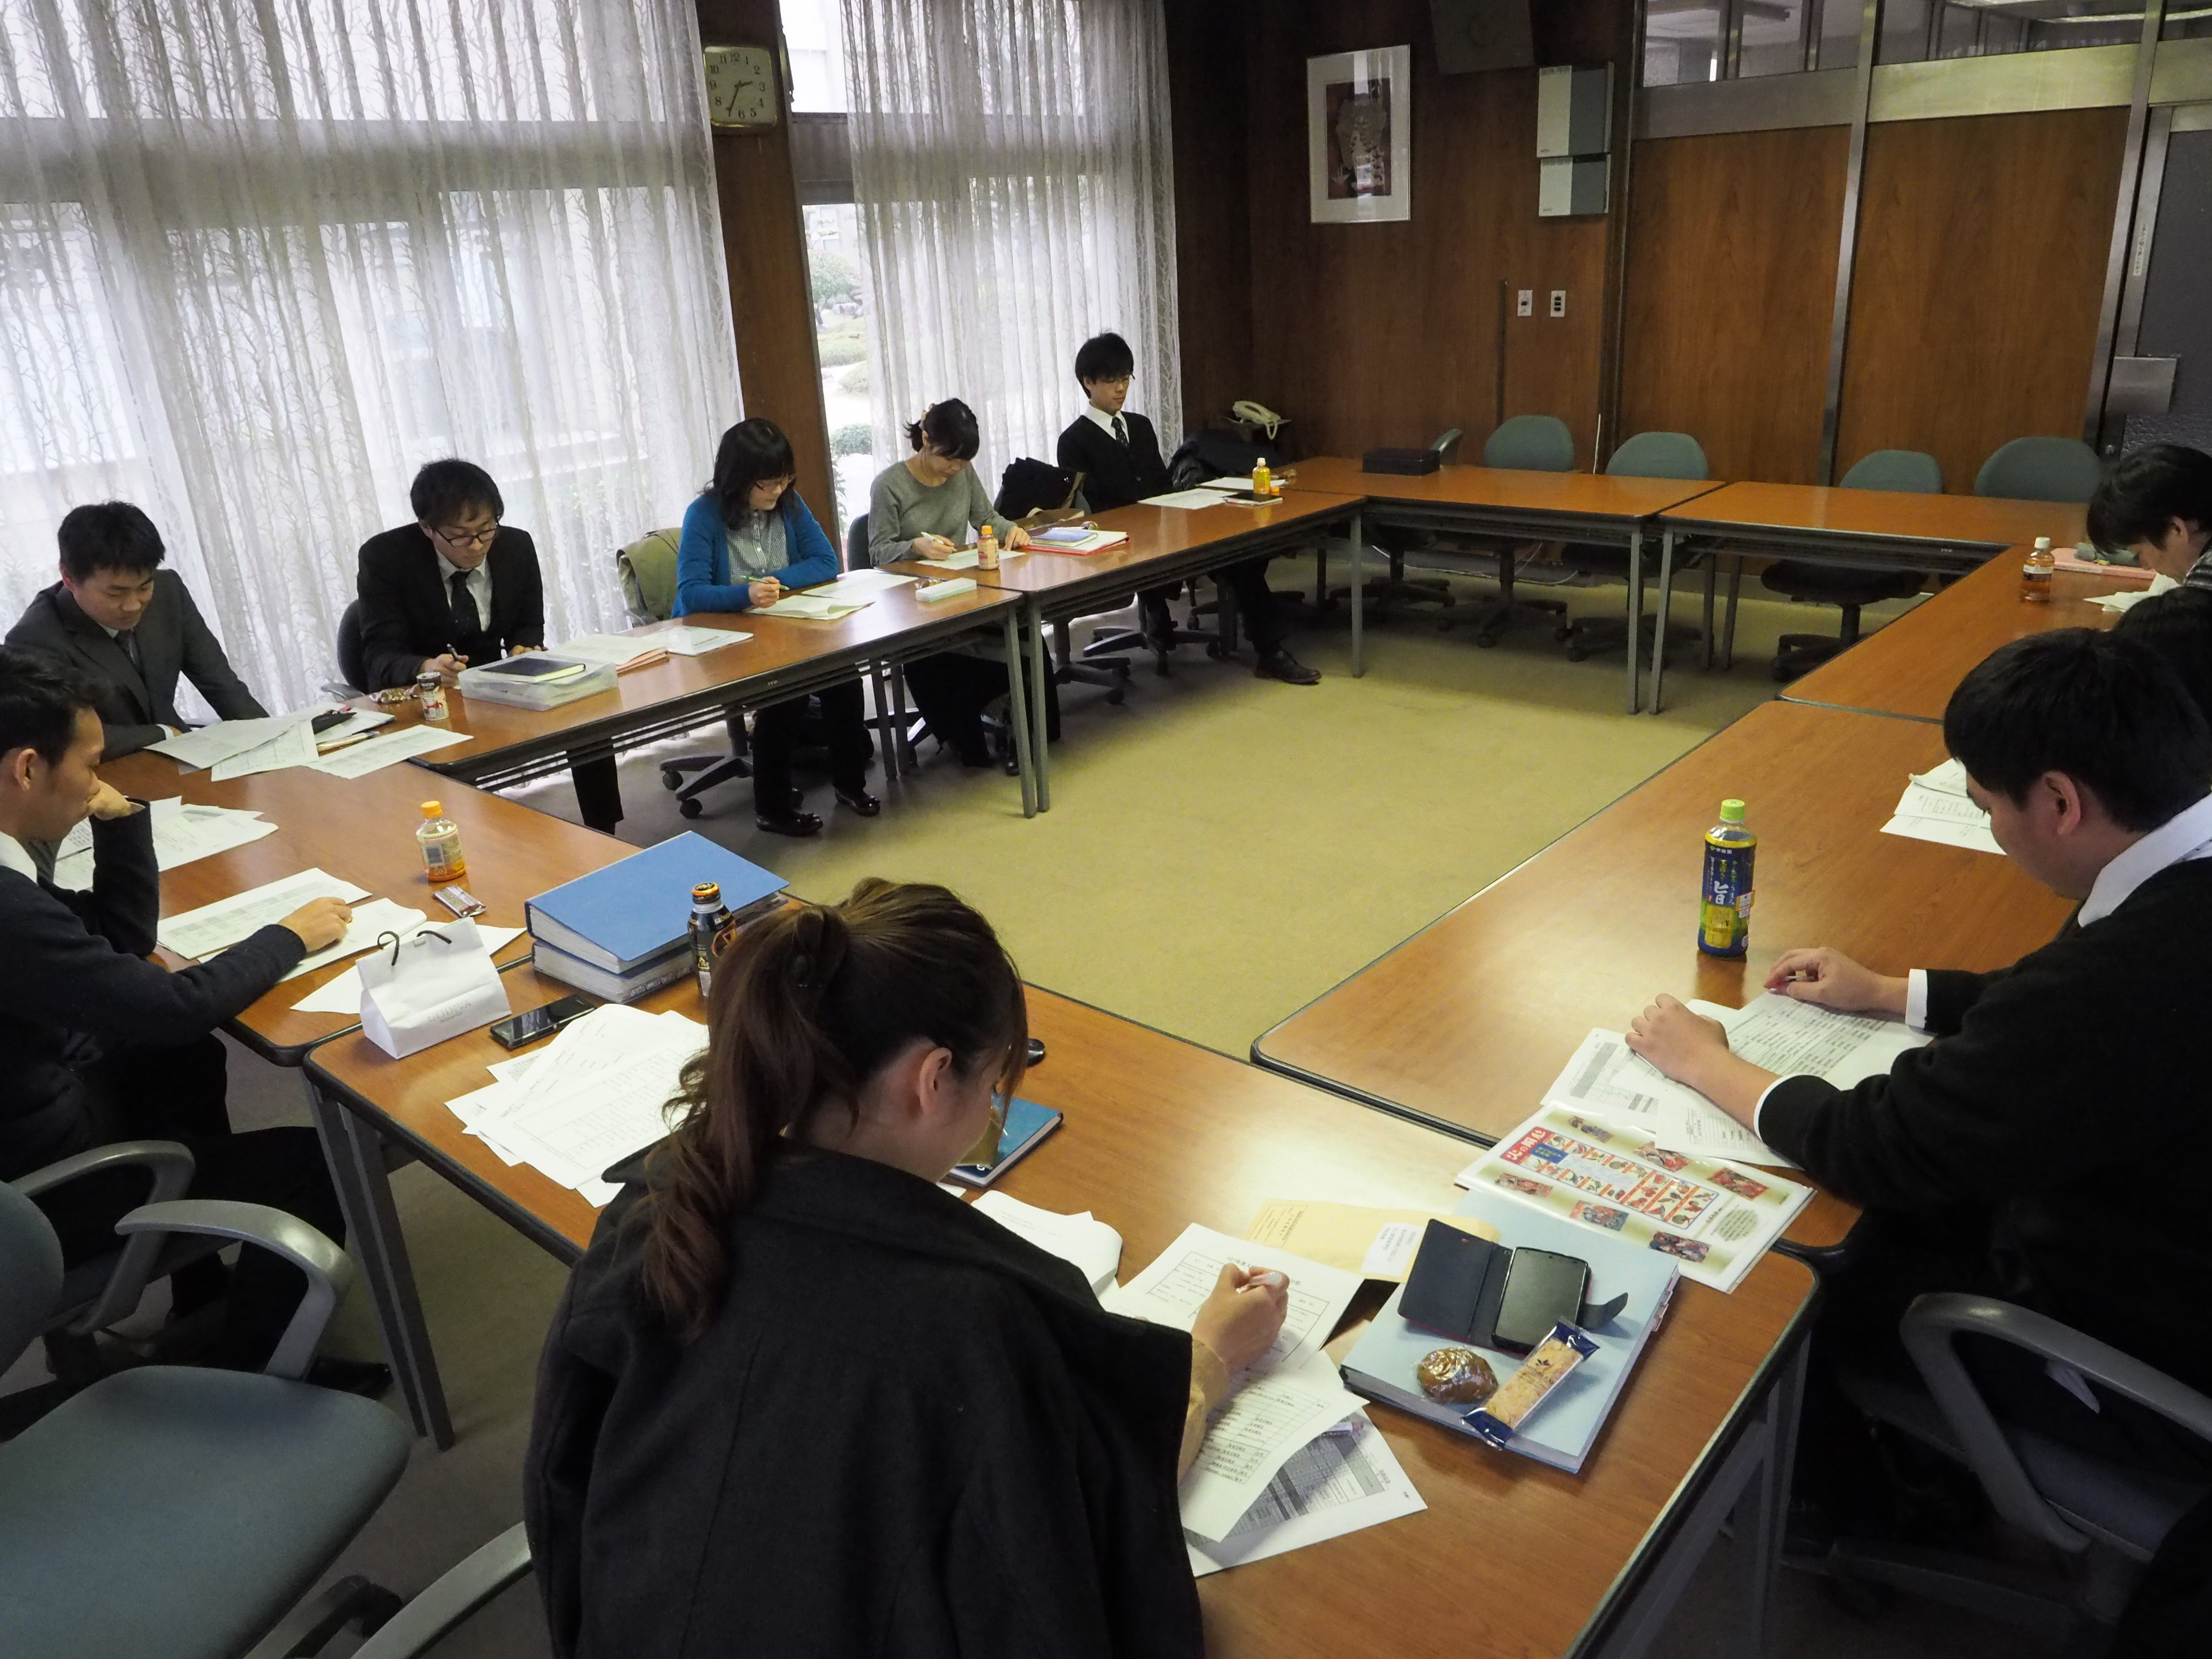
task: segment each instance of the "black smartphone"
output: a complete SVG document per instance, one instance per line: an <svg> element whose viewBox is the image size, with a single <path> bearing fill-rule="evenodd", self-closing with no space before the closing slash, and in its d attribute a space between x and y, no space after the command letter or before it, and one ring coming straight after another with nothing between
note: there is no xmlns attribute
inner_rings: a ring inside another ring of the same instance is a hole
<svg viewBox="0 0 2212 1659"><path fill-rule="evenodd" d="M566 1024L599 1005L596 999L578 994L510 1017L489 1026L489 1036L506 1049L515 1049L551 1035Z"/></svg>
<svg viewBox="0 0 2212 1659"><path fill-rule="evenodd" d="M1033 1066L1042 1064L1046 1056L1046 1046L1041 1038L1031 1036L1027 1039L1027 1066Z"/></svg>
<svg viewBox="0 0 2212 1659"><path fill-rule="evenodd" d="M348 706L329 709L313 718L310 722L312 733L318 735L351 719L355 711Z"/></svg>
<svg viewBox="0 0 2212 1659"><path fill-rule="evenodd" d="M1544 1340L1556 1322L1578 1323L1589 1282L1589 1266L1581 1259L1524 1247L1514 1249L1495 1324L1495 1346L1507 1352L1525 1353Z"/></svg>

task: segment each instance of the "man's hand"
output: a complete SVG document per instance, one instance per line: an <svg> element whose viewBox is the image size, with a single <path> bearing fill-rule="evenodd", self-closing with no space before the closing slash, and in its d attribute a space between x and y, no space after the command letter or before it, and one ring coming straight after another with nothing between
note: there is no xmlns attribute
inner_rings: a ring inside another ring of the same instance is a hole
<svg viewBox="0 0 2212 1659"><path fill-rule="evenodd" d="M313 954L338 944L343 938L352 915L352 905L332 896L315 899L282 920L280 924L295 933L301 939L307 953Z"/></svg>
<svg viewBox="0 0 2212 1659"><path fill-rule="evenodd" d="M543 645L510 645L505 654L510 658L534 653L543 652L545 648Z"/></svg>
<svg viewBox="0 0 2212 1659"><path fill-rule="evenodd" d="M88 813L93 818L106 821L127 817L140 810L137 803L127 798L104 781L96 781L88 802Z"/></svg>
<svg viewBox="0 0 2212 1659"><path fill-rule="evenodd" d="M467 658L449 652L422 660L416 673L436 672L447 686L451 687L456 684L459 672L467 665Z"/></svg>
<svg viewBox="0 0 2212 1659"><path fill-rule="evenodd" d="M1027 532L1018 525L1010 525L1005 544L1006 549L1015 550L1024 549L1030 546L1030 539Z"/></svg>
<svg viewBox="0 0 2212 1659"><path fill-rule="evenodd" d="M1910 980L1876 974L1841 952L1826 946L1789 951L1776 961L1765 982L1767 990L1842 1012L1880 1013L1902 1018L1906 1011Z"/></svg>
<svg viewBox="0 0 2212 1659"><path fill-rule="evenodd" d="M1626 1039L1630 1048L1668 1077L1696 1090L1742 1122L1753 1127L1758 1102L1777 1076L1731 1053L1726 1030L1719 1022L1699 1016L1678 1000L1663 994L1632 1024Z"/></svg>
<svg viewBox="0 0 2212 1659"><path fill-rule="evenodd" d="M765 577L748 583L749 603L751 608L759 609L772 606L780 601L784 591L779 580L773 577Z"/></svg>
<svg viewBox="0 0 2212 1659"><path fill-rule="evenodd" d="M1215 1287L1198 1310L1191 1334L1215 1354L1232 1375L1254 1364L1267 1352L1279 1334L1287 1310L1288 1279L1279 1272L1248 1270L1231 1263L1224 1265Z"/></svg>

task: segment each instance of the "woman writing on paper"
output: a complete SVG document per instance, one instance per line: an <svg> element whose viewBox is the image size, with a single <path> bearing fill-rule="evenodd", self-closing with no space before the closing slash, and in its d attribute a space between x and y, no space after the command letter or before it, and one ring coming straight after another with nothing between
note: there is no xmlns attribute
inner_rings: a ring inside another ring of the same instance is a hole
<svg viewBox="0 0 2212 1659"><path fill-rule="evenodd" d="M542 1366L526 1481L526 1519L556 1654L573 1659L621 1654L966 1656L1196 1656L1203 1643L1176 1489L1231 1372L1257 1359L1279 1333L1287 1298L1279 1277L1226 1271L1189 1334L1103 1312L1080 1270L1016 1237L934 1184L994 1122L994 1095L1020 1085L1028 1036L1022 984L988 923L945 889L867 880L838 906L788 908L744 929L714 975L708 1049L688 1071L674 1133L630 1164L555 1316Z"/></svg>
<svg viewBox="0 0 2212 1659"><path fill-rule="evenodd" d="M1024 550L1030 539L1021 528L997 512L971 464L980 447L979 425L972 409L956 398L935 404L905 430L914 454L879 472L871 486L869 556L878 567L907 559L940 561L974 540L970 532L988 525L1002 550ZM1006 665L990 658L947 651L908 662L903 671L928 727L972 769L992 764L980 720L982 708L1008 690ZM1048 735L1057 738L1056 696L1049 687Z"/></svg>
<svg viewBox="0 0 2212 1659"><path fill-rule="evenodd" d="M794 488L795 465L788 439L773 422L757 416L732 426L720 441L712 481L686 511L679 539L675 615L736 612L775 605L785 591L830 580L839 574L837 554ZM792 783L791 752L806 699L799 697L756 710L751 738L752 774L757 824L764 830L792 836L812 836L823 827L820 817L801 809L802 794ZM866 787L872 751L858 677L818 692L836 799L864 818L878 815L881 803Z"/></svg>

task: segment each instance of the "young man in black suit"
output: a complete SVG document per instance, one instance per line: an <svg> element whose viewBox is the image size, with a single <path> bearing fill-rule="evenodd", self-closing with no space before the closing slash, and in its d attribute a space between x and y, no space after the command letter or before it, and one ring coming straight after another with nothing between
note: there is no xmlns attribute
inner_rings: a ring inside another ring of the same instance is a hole
<svg viewBox="0 0 2212 1659"><path fill-rule="evenodd" d="M156 527L141 509L125 501L77 506L64 518L58 532L61 580L37 594L7 636L6 644L40 650L93 678L101 689L98 707L106 735L106 759L133 753L184 729L174 702L179 677L188 679L222 719L259 718L267 713L237 675L177 573L161 568L167 552Z"/></svg>
<svg viewBox="0 0 2212 1659"><path fill-rule="evenodd" d="M1133 353L1121 336L1109 332L1086 340L1077 354L1074 373L1089 401L1083 413L1060 435L1056 459L1062 472L1085 474L1082 493L1089 507L1101 512L1170 491L1171 485L1154 428L1147 418L1124 408L1134 369ZM1233 594L1237 610L1259 653L1255 676L1298 685L1316 684L1322 675L1297 660L1283 645L1287 630L1278 604L1266 580L1266 557L1224 567L1214 574ZM1172 647L1169 603L1177 590L1170 586L1139 594L1144 633L1162 655Z"/></svg>
<svg viewBox="0 0 2212 1659"><path fill-rule="evenodd" d="M1826 947L1784 951L1765 976L1767 989L1845 1012L1897 1017L1938 1038L1848 1091L1810 1075L1778 1077L1729 1052L1723 1029L1664 995L1632 1026L1629 1045L1665 1073L1698 1090L1828 1188L1867 1208L1845 1267L1823 1278L1828 1297L1814 1349L1817 1366L1905 1369L1897 1323L1915 1295L1935 1290L1985 1293L2054 1317L2203 1390L2212 1389L2212 1326L2174 1299L2212 1279L2212 1244L2191 1209L2157 1193L2151 1171L2203 1134L2205 1066L2195 1026L2212 997L2212 727L2170 665L2140 641L2079 628L2018 640L1996 651L1963 680L1947 707L1943 733L2001 847L2024 871L2080 906L2049 945L1991 974L1932 969L1889 975ZM2093 1408L2021 1351L1989 1342L1966 1355L2002 1415L2106 1455L2155 1466L2195 1456L2212 1476L2212 1458L2121 1400Z"/></svg>
<svg viewBox="0 0 2212 1659"><path fill-rule="evenodd" d="M410 684L425 670L440 672L450 685L463 667L544 647L542 576L530 534L501 524L505 505L496 485L483 469L463 459L431 461L417 472L410 491L416 522L381 532L360 548L357 580L366 690Z"/></svg>
<svg viewBox="0 0 2212 1659"><path fill-rule="evenodd" d="M343 1224L315 1132L301 1127L232 1133L225 1110L225 1051L213 1031L273 987L307 955L338 942L351 910L336 899L318 899L209 960L172 971L153 961L161 895L149 813L98 778L104 739L96 682L39 652L0 647L0 1180L14 1180L98 1146L140 1138L182 1141L196 1160L190 1195L270 1204L342 1241ZM248 1249L228 1281L228 1312L210 1359L251 1369L265 1362L301 1296L305 1282L269 1252ZM39 1197L71 1263L115 1249L114 1221L145 1199L144 1172L121 1169L81 1176ZM88 893L63 890L38 878L23 843L61 839L88 816L92 821L94 885ZM172 1286L180 1313L224 1294L227 1274L211 1258L179 1273ZM325 1365L322 1379L349 1385L363 1380L363 1367Z"/></svg>
<svg viewBox="0 0 2212 1659"><path fill-rule="evenodd" d="M2186 446L2156 443L2123 456L2103 477L2087 506L2087 530L2091 544L2109 553L2132 552L2142 564L2194 588L2212 587L2212 455Z"/></svg>

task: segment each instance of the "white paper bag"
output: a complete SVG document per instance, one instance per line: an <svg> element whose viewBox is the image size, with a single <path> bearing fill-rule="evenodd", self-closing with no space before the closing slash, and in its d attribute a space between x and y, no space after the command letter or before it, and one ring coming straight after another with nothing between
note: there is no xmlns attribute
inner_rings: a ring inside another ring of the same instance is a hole
<svg viewBox="0 0 2212 1659"><path fill-rule="evenodd" d="M426 926L403 940L386 939L360 961L361 1016L364 1035L386 1053L399 1059L505 1017L512 1012L507 991L473 921L463 920Z"/></svg>

